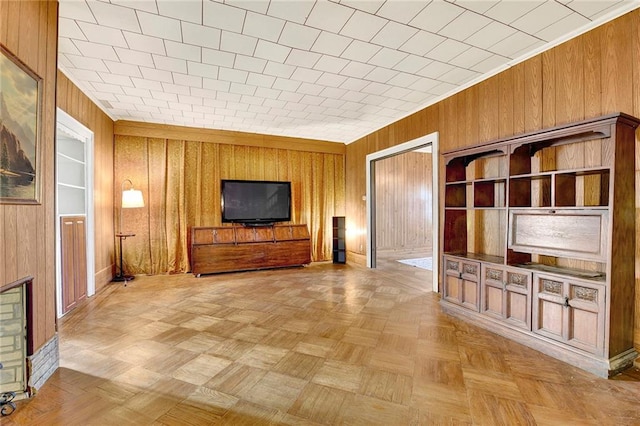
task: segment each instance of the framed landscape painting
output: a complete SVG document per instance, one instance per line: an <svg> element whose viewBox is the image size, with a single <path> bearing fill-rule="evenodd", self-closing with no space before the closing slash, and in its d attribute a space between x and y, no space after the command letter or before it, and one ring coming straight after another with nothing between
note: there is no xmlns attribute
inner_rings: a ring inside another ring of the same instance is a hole
<svg viewBox="0 0 640 426"><path fill-rule="evenodd" d="M0 44L0 204L38 204L40 199L40 153L41 90L42 79L4 47Z"/></svg>

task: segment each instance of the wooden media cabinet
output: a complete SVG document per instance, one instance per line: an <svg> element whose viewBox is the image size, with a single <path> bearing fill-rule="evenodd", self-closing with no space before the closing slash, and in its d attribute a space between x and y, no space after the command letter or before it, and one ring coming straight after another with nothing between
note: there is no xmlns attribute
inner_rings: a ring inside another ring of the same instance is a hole
<svg viewBox="0 0 640 426"><path fill-rule="evenodd" d="M244 227L235 226L213 227L192 227L190 237L190 252L191 272L197 277L203 274L242 271L306 265L311 262L310 252L311 248L308 229L305 224L295 225L256 226Z"/></svg>

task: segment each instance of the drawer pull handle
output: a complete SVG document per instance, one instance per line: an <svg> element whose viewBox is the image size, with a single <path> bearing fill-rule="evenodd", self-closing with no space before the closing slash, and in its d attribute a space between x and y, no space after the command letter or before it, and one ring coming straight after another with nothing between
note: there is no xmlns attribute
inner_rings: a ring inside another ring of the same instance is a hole
<svg viewBox="0 0 640 426"><path fill-rule="evenodd" d="M569 297L565 296L564 307L571 307L571 305L569 303Z"/></svg>

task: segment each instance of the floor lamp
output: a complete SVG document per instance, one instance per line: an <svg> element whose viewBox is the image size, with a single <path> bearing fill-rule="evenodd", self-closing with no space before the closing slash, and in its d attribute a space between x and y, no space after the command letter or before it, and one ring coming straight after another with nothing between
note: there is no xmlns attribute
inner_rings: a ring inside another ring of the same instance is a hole
<svg viewBox="0 0 640 426"><path fill-rule="evenodd" d="M122 195L119 222L119 232L115 234L119 239L119 266L117 274L112 281L117 282L126 282L134 279L134 275L125 275L123 269L123 260L122 241L129 237L134 237L135 233L123 232L122 227L122 223L123 209L128 208L137 208L144 207L144 202L141 190L135 190L131 180L125 179L122 183ZM124 189L128 185L129 189Z"/></svg>

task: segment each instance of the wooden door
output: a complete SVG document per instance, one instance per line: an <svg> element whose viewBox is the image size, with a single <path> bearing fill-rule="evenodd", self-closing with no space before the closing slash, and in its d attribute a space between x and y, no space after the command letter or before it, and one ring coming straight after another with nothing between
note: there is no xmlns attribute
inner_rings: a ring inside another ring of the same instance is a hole
<svg viewBox="0 0 640 426"><path fill-rule="evenodd" d="M86 241L85 216L61 217L61 242L62 290L63 314L68 312L87 296L87 284Z"/></svg>

